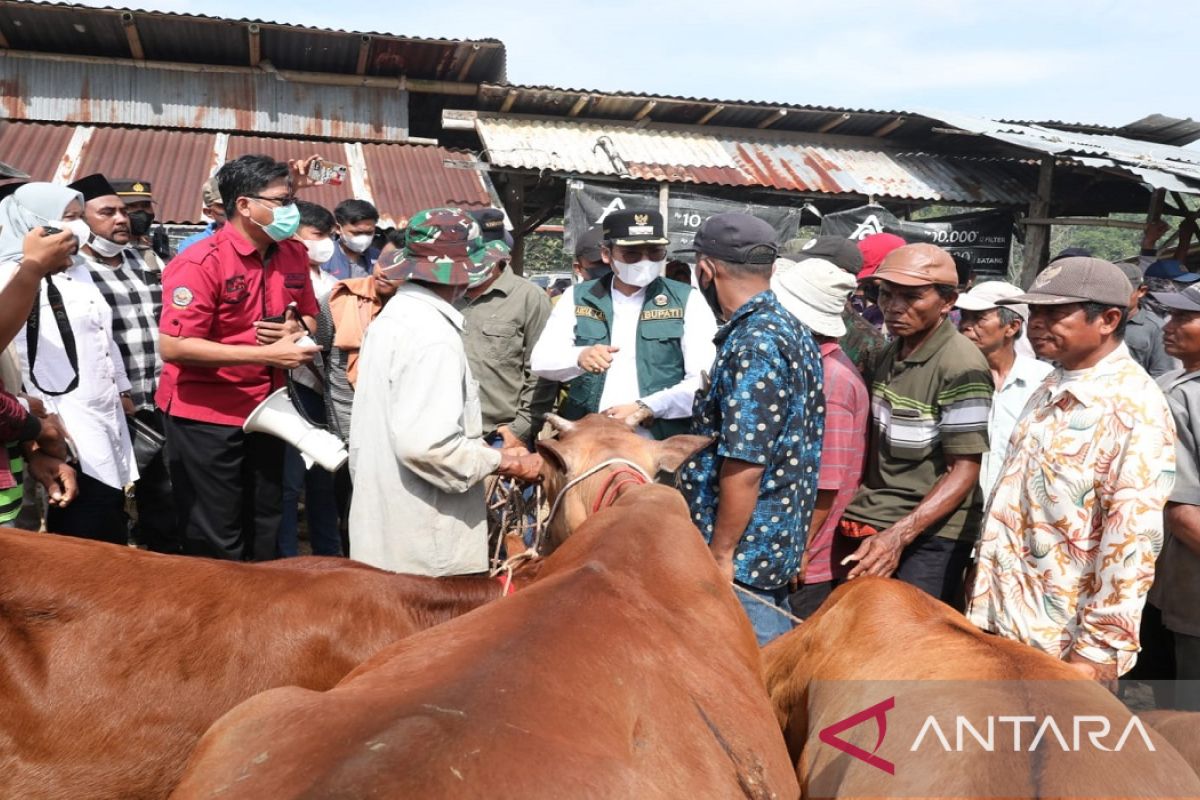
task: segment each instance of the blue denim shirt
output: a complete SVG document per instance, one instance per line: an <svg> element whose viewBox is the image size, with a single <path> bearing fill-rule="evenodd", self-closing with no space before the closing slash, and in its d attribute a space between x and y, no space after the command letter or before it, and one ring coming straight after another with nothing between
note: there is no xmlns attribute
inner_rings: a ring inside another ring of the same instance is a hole
<svg viewBox="0 0 1200 800"><path fill-rule="evenodd" d="M335 243L334 254L328 261L321 265L322 269L339 280L363 277L370 275L375 261L379 254L379 248L369 247L362 255L366 263L366 269L356 261L352 261L340 244L338 237L334 236Z"/></svg>
<svg viewBox="0 0 1200 800"><path fill-rule="evenodd" d="M217 227L215 222L210 222L204 230L193 234L182 240L176 250L176 255L182 252L188 247L213 235L216 231Z"/></svg>
<svg viewBox="0 0 1200 800"><path fill-rule="evenodd" d="M764 467L755 511L734 553L735 580L758 589L779 588L798 572L804 543L816 502L824 416L821 356L811 332L784 309L770 290L749 299L715 337L718 350L708 390L697 393L692 433L715 437L715 442L696 455L681 471L682 484L694 521L707 542L712 539L719 500L719 471L722 459L729 458Z"/></svg>

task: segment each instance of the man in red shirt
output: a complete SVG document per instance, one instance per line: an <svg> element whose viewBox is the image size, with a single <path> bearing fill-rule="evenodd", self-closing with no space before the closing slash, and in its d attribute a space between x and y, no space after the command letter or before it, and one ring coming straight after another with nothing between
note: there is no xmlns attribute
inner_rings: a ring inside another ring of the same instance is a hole
<svg viewBox="0 0 1200 800"><path fill-rule="evenodd" d="M283 371L310 363L318 347L297 343L304 334L299 318L312 330L318 308L309 278L307 249L292 237L300 223L289 166L264 156L245 156L225 164L216 176L229 221L216 233L177 256L165 272L160 333L161 356L168 365L155 400L165 413L168 457L186 553L235 560L274 559L281 514L283 440L259 433L245 434L241 427L249 413L283 382Z"/></svg>

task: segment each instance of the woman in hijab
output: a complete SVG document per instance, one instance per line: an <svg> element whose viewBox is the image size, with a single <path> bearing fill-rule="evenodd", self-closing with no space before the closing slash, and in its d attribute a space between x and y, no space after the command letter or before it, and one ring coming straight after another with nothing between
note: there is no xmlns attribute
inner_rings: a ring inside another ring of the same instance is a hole
<svg viewBox="0 0 1200 800"><path fill-rule="evenodd" d="M15 337L27 392L60 418L78 458L78 498L68 506L50 505L45 523L52 532L127 544L128 534L124 510L124 488L136 479L137 473L120 393L130 389L120 356L112 337L112 311L95 285L83 259L73 255L64 266L63 259L39 261L39 247L63 247L64 237L75 246L70 230L72 221L82 218L83 198L77 191L46 183L29 183L0 202L0 287L0 310L7 310L12 289L27 298L24 316L19 313L0 330L27 319ZM45 236L44 227L58 228L65 233Z"/></svg>

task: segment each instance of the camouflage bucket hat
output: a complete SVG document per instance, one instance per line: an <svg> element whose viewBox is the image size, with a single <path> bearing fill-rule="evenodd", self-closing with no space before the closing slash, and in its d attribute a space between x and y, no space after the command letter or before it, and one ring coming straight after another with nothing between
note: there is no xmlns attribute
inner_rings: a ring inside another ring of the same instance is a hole
<svg viewBox="0 0 1200 800"><path fill-rule="evenodd" d="M408 280L450 286L466 286L469 282L469 273L476 268L470 257L471 250L481 233L478 223L457 208L434 208L419 212L411 218L406 233L405 247L397 250L379 266L384 277L394 280Z"/></svg>
<svg viewBox="0 0 1200 800"><path fill-rule="evenodd" d="M498 240L484 241L482 238L474 242L469 257L473 265L468 270L468 288L473 288L487 281L491 277L494 266L505 264L510 258L511 249L504 241Z"/></svg>

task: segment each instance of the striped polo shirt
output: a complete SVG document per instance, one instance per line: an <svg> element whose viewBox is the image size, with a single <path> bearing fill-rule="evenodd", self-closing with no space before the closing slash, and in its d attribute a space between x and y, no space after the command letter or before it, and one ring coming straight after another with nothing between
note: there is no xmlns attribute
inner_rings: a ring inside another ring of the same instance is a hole
<svg viewBox="0 0 1200 800"><path fill-rule="evenodd" d="M946 472L946 455L982 455L988 452L988 422L994 387L989 367L977 347L959 333L949 321L945 319L931 337L907 357L900 358L900 339L893 340L882 354L871 381L872 420L864 481L843 516L884 530L912 511ZM979 490L975 487L953 513L926 531L950 539L978 537L981 499Z"/></svg>

